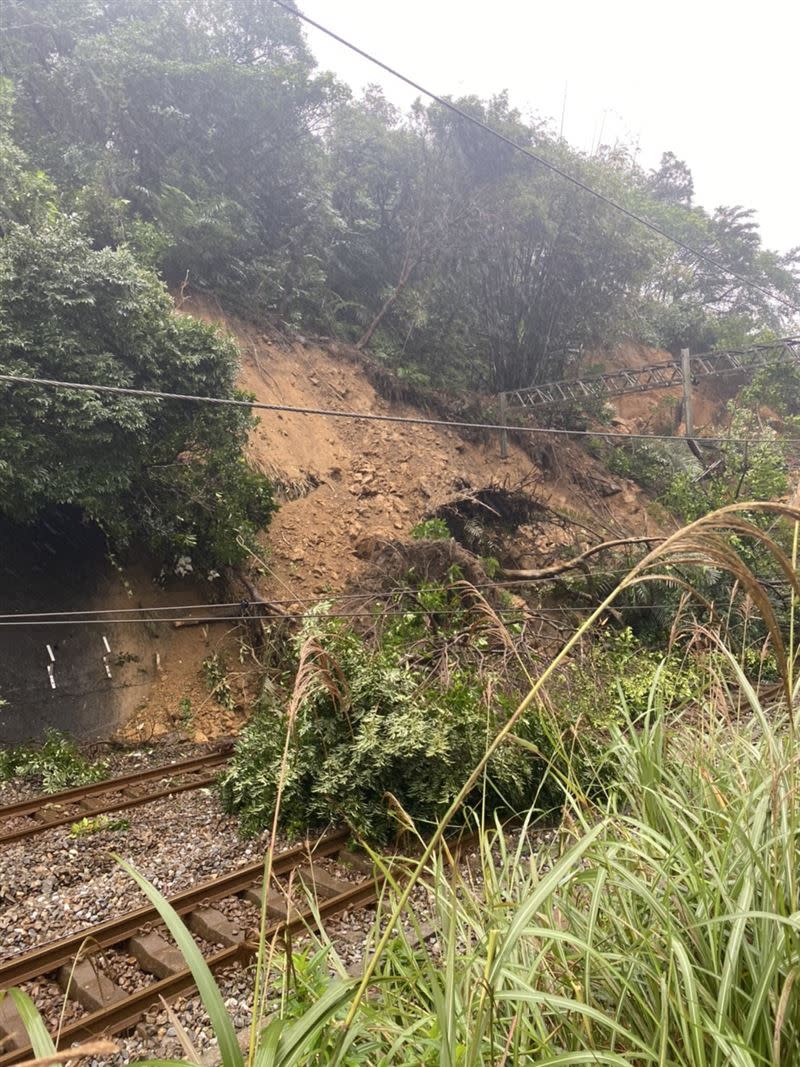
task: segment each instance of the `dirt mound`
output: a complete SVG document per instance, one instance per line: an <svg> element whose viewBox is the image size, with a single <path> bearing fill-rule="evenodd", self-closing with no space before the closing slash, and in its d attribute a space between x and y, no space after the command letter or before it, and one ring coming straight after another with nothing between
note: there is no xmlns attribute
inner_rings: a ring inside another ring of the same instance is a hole
<svg viewBox="0 0 800 1067"><path fill-rule="evenodd" d="M487 580L474 555L502 554L504 563L530 566L550 562L582 529L586 542L655 531L646 496L630 483L614 478L580 446L563 438L537 438L536 449L511 441L507 460L500 459L497 435L483 432L463 433L447 428L264 411L250 438L250 460L274 481L280 505L253 565L257 594L293 613L320 598L384 588L387 579L399 579L411 569L423 577L441 579L455 562L469 581ZM242 355L240 385L261 401L289 406L417 417L475 418L479 411L475 400L423 394L350 346L335 342L284 337L231 318L192 299L180 311L218 324L235 338ZM127 735L144 739L177 730L198 738L236 731L254 698L254 657L239 645L235 621L174 631L162 654L161 670L150 695L128 724ZM455 542L414 542L410 530L424 518L442 513L469 550L467 523L478 521L495 536L506 520L497 551L463 551ZM216 656L227 666L237 710L226 709L209 692L206 662ZM486 522L499 511L500 527Z"/></svg>
<svg viewBox="0 0 800 1067"><path fill-rule="evenodd" d="M282 504L263 543L258 588L264 597L304 601L336 592L354 581L362 568L355 546L364 536L405 539L416 524L460 493L504 480L510 484L540 481L549 507L584 520L597 538L643 531L648 526L647 499L638 489L617 479L609 492L608 473L579 446L560 437L547 444L550 459L540 467L524 449L511 442L508 459L500 459L497 435L478 433L476 441L450 428L264 412L250 440L250 459L275 481ZM234 336L242 354L240 384L260 400L290 406L345 410L417 418L426 413L409 402L415 391L403 383L393 392L385 370L356 350L339 342L279 339L241 321L222 318L218 312L194 300L184 310L220 325ZM426 403L441 409L447 399L426 396Z"/></svg>
<svg viewBox="0 0 800 1067"><path fill-rule="evenodd" d="M450 583L453 568L457 567L464 580L475 585L486 585L486 574L479 559L451 538L408 540L389 538L367 537L361 539L355 550L366 565L358 577L358 589L367 592L389 591L396 586L406 587L427 583Z"/></svg>

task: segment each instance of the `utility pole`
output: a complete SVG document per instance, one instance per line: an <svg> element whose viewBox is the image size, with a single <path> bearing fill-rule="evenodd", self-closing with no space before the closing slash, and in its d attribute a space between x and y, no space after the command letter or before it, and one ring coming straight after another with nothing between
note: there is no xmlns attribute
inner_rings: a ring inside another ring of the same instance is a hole
<svg viewBox="0 0 800 1067"><path fill-rule="evenodd" d="M694 439L693 410L693 398L690 351L687 347L681 350L681 361L683 385L685 434L689 449L702 464L706 463L700 446Z"/></svg>
<svg viewBox="0 0 800 1067"><path fill-rule="evenodd" d="M681 351L681 359L683 384L684 408L685 435L690 441L693 437L693 415L692 392L691 370L690 361L690 350L684 347Z"/></svg>

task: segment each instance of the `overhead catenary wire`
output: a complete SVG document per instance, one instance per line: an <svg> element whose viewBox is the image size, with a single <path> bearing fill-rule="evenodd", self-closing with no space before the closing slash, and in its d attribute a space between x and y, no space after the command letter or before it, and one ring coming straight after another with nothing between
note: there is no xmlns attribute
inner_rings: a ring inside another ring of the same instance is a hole
<svg viewBox="0 0 800 1067"><path fill-rule="evenodd" d="M260 601L244 600L218 603L210 602L169 606L144 606L133 608L111 608L69 611L19 612L0 614L0 622L28 622L52 620L110 622L114 621L110 616L124 616L115 621L130 621L144 623L157 623L179 621L196 621L199 617L189 612L209 612L215 609L229 612L239 609L239 615L207 615L212 620L243 619L265 617L262 613L276 607L312 605L318 608L323 604L357 601L380 601L418 596L427 590L423 587L399 586L389 590L365 590L357 593L337 594L321 594L313 597L271 598ZM585 579L607 578L627 574L630 568L598 568L586 570L576 568L574 572L530 578L521 578L474 583L467 581L435 584L436 592L464 592L490 590L501 592L509 589L543 585L574 577ZM293 617L293 613L273 611L274 616L280 618ZM419 609L419 614L434 614L437 609ZM776 583L788 589L790 583L786 580ZM666 574L662 580L669 583L671 576ZM168 612L184 613L161 617ZM151 613L160 613L157 617L146 617ZM319 612L307 612L308 617ZM400 614L409 613L403 609Z"/></svg>
<svg viewBox="0 0 800 1067"><path fill-rule="evenodd" d="M162 619L122 618L82 619L26 619L0 621L0 628L97 625L124 625L152 623L196 623L200 624L222 622L275 621L318 619L322 621L343 619L360 618L379 620L387 617L466 615L470 610L467 606L456 608L441 608L361 611L332 613L313 611L292 613L264 612L218 616L190 616ZM566 613L597 610L595 605L551 605L539 607L526 606L517 608L490 608L498 616L519 616L528 609L533 616L543 613ZM676 607L673 603L647 603L643 604L616 605L608 609L610 613L621 610L628 611L651 610Z"/></svg>
<svg viewBox="0 0 800 1067"><path fill-rule="evenodd" d="M169 392L153 389L108 385L97 383L76 382L2 373L0 380L13 384L147 398L180 402L201 403L282 413L419 426L431 426L440 428L515 433L572 438L577 437L626 441L687 441L685 436L673 434L650 434L600 430L577 430L561 428L523 426L504 423L491 423L366 412L280 404L260 401ZM692 436L692 440L701 444L737 444L746 445L763 444L800 446L800 438L774 437L734 437L721 434L716 436Z"/></svg>
<svg viewBox="0 0 800 1067"><path fill-rule="evenodd" d="M704 262L719 272L768 298L781 304L796 313L800 312L800 307L787 298L766 288L726 266L709 254L686 243L654 223L597 190L556 164L495 129L487 123L459 107L450 100L434 92L312 18L284 0L271 0L278 6L316 29L453 113L511 147L614 210Z"/></svg>

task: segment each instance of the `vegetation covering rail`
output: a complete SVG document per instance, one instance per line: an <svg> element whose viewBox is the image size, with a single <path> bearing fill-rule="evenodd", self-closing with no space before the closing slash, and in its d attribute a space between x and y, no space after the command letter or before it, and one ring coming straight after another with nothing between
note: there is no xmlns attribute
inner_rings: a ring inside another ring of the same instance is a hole
<svg viewBox="0 0 800 1067"><path fill-rule="evenodd" d="M179 950L156 929L161 917L155 907L146 907L86 929L0 964L0 990L54 974L68 997L88 1010L85 1014L61 1030L61 1047L101 1034L120 1033L136 1025L146 1010L195 987L195 981ZM316 908L291 906L286 889L271 889L267 902L268 938L299 932L327 917L352 908L362 908L375 901L384 881L374 875L366 859L345 851L348 831L330 833L311 844L306 842L273 857L272 876L283 879L291 875L317 902ZM174 896L169 902L196 935L215 947L204 955L212 972L252 960L258 946L211 904L236 895L261 904L263 861L258 861L196 885ZM154 980L129 995L104 975L88 956L115 948L127 951ZM0 1037L6 1038L0 1065L18 1063L33 1056L24 1028L8 1001L0 1003ZM317 865L321 858L334 858L369 875L354 883L337 880Z"/></svg>
<svg viewBox="0 0 800 1067"><path fill-rule="evenodd" d="M79 819L140 806L176 793L201 789L214 781L220 768L227 763L229 752L220 750L199 757L85 785L55 793L41 795L0 808L0 845L14 842L57 827L73 823Z"/></svg>

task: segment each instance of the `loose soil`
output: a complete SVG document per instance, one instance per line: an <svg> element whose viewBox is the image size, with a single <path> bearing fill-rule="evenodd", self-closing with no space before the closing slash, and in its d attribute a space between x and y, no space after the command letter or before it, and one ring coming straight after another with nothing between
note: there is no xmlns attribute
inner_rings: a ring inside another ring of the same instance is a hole
<svg viewBox="0 0 800 1067"><path fill-rule="evenodd" d="M280 506L260 545L256 584L260 596L296 613L323 597L359 588L359 577L369 569L370 546L382 541L408 539L415 524L468 494L492 485L519 486L558 515L574 520L584 537L578 549L600 539L661 532L645 495L633 484L610 474L577 443L558 437L541 447L542 463L535 462L520 441L511 440L508 459L501 459L495 434L479 442L448 428L331 418L282 412L262 412L249 441L250 460L274 482ZM151 694L121 732L127 740L151 740L177 732L198 741L237 731L246 716L254 695L255 665L239 644L234 622L174 631ZM295 407L343 410L417 418L427 413L408 403L388 401L370 382L362 355L343 343L278 338L192 299L180 311L215 323L236 340L242 356L239 384L259 401ZM214 650L223 656L234 678L238 711L226 711L209 694L200 665ZM533 553L522 564L531 567L551 562L565 543L564 529L555 524L537 532ZM179 710L184 697L192 701L189 723L182 722ZM662 355L652 350L638 350L637 358L653 363Z"/></svg>

